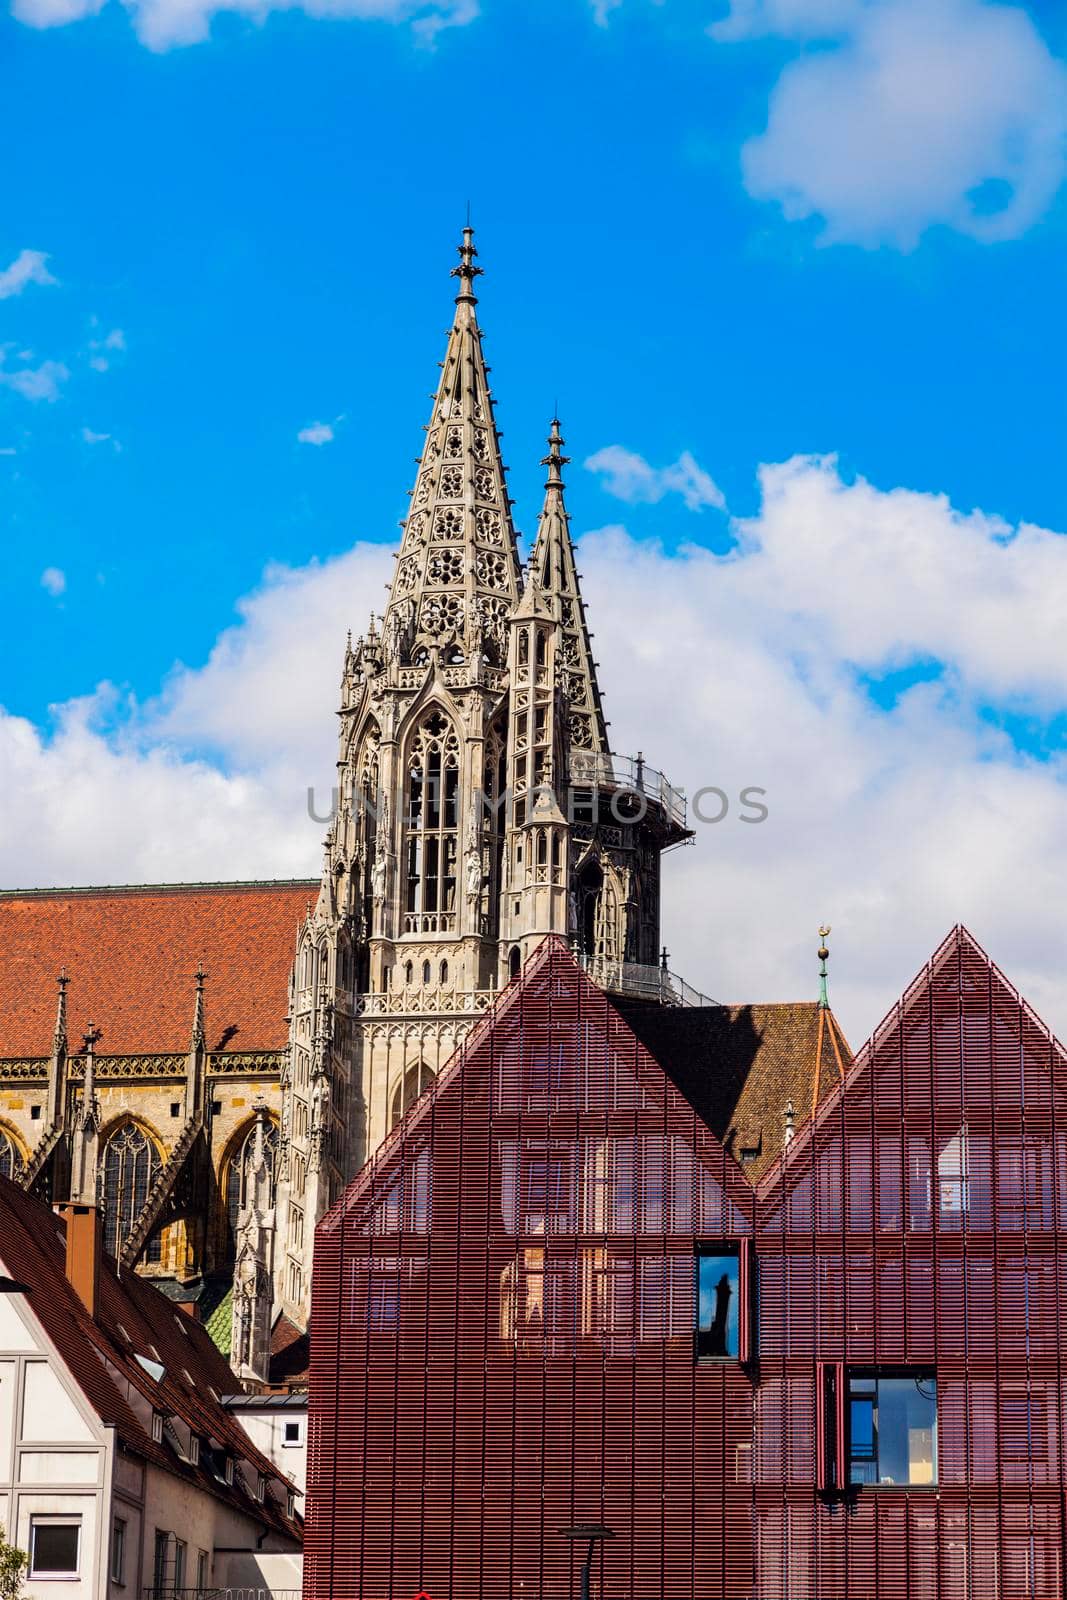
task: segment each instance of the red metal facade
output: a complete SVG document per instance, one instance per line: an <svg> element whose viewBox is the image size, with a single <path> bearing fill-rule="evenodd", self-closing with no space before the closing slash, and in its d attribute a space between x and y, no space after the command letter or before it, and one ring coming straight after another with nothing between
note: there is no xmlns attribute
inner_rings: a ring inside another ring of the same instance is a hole
<svg viewBox="0 0 1067 1600"><path fill-rule="evenodd" d="M1067 1118L1063 1053L964 932L952 936L757 1191L561 945L548 944L319 1229L315 1262L310 1487L304 1590L310 1600L384 1600L425 1590L437 1600L535 1600L576 1595L582 1553L557 1532L575 1522L604 1522L617 1532L594 1566L594 1594L662 1600L891 1600L1049 1600L1061 1594L1066 1410L1059 1315L1060 1233L1067 1230ZM825 1453L844 1432L843 1382L855 1369L937 1373L936 1486L835 1488L848 1474ZM750 1360L695 1360L696 1250L733 1241L753 1292Z"/></svg>

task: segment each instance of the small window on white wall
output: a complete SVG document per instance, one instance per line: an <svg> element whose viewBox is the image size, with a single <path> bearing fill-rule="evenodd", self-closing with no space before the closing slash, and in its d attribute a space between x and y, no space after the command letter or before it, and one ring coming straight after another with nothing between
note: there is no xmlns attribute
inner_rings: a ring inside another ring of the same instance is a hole
<svg viewBox="0 0 1067 1600"><path fill-rule="evenodd" d="M29 1575L30 1579L65 1578L77 1576L79 1569L81 1518L35 1517L31 1518Z"/></svg>
<svg viewBox="0 0 1067 1600"><path fill-rule="evenodd" d="M298 1420L286 1420L284 1424L283 1441L284 1446L299 1446L302 1441L302 1423Z"/></svg>

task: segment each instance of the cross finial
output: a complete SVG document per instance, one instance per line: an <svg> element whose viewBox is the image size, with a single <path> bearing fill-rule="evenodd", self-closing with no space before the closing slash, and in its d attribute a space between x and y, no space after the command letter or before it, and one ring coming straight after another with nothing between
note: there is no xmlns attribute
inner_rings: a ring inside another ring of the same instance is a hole
<svg viewBox="0 0 1067 1600"><path fill-rule="evenodd" d="M549 453L540 463L549 468L546 489L563 488L562 469L572 459L562 454L562 447L565 442L560 430L560 423L558 417L553 417L550 426L550 433L548 437Z"/></svg>
<svg viewBox="0 0 1067 1600"><path fill-rule="evenodd" d="M818 955L820 963L819 975L820 979L819 1006L823 1008L828 1008L828 975L827 964L829 953L826 941L831 931L830 925L824 925L819 927L820 944Z"/></svg>
<svg viewBox="0 0 1067 1600"><path fill-rule="evenodd" d="M463 242L458 248L460 258L460 265L452 269L451 276L458 277L461 281L461 289L456 298L456 304L464 303L475 304L477 299L473 292L473 283L476 276L482 275L482 269L475 264L475 258L478 253L473 243L474 230L468 223L463 230Z"/></svg>

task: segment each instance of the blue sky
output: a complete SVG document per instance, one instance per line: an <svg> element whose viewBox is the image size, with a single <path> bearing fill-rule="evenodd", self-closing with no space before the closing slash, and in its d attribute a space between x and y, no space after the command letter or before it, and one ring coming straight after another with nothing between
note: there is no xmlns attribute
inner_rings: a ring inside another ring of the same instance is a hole
<svg viewBox="0 0 1067 1600"><path fill-rule="evenodd" d="M1056 785L1067 689L1034 641L1045 635L996 574L957 595L975 626L956 650L953 587L936 566L951 548L951 515L982 514L985 553L1007 547L1018 523L1067 530L1064 274L1067 21L1053 5L1001 6L974 0L547 0L534 7L503 0L334 0L330 19L299 10L209 15L206 0L111 0L93 15L84 0L21 0L0 25L9 149L0 214L0 274L22 259L25 282L0 292L0 519L6 546L0 699L11 724L48 751L69 714L49 711L89 695L101 753L168 753L258 782L264 761L215 724L173 721L173 696L195 681L206 695L220 646L246 658L271 564L305 575L368 542L393 547L450 312L453 251L469 200L484 268L480 306L520 528L534 529L546 422L558 399L570 451L569 500L576 530L634 570L649 551L682 583L703 551L713 563L768 539L775 523L760 465L834 455L830 516L871 485L872 509L920 508L926 531L899 540L901 628L871 652L813 598L752 612L752 627L801 627L852 694L832 737L862 711L891 720L909 695L939 695L931 750L966 737L974 764ZM140 876L146 862L39 851L35 825L14 812L6 823L7 874ZM812 532L794 550L815 593L839 587L856 614L862 522L844 542ZM780 487L800 526L828 480L814 469ZM797 680L824 713L836 692L788 645ZM1027 661L988 659L988 632L1031 636ZM734 700L746 699L720 659L728 646L709 632L703 657ZM343 609L358 630L382 591L346 594ZM948 891L930 910L931 929L954 920ZM1058 544L1034 562L1060 582ZM333 430L325 444L299 441L315 423ZM933 588L944 609L915 624ZM162 695L171 721L145 720ZM319 731L333 738L328 696Z"/></svg>

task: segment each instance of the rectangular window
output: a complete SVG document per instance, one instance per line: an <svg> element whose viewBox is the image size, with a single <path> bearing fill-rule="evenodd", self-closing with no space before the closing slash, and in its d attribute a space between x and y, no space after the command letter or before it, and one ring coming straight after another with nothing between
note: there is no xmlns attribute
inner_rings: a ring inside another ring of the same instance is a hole
<svg viewBox="0 0 1067 1600"><path fill-rule="evenodd" d="M937 1481L936 1379L932 1372L897 1374L849 1371L847 1375L847 1419L849 1482L858 1485L883 1486L934 1485Z"/></svg>
<svg viewBox="0 0 1067 1600"><path fill-rule="evenodd" d="M197 1552L196 1575L196 1587L202 1594L208 1585L208 1569L209 1561L208 1552L202 1549Z"/></svg>
<svg viewBox="0 0 1067 1600"><path fill-rule="evenodd" d="M186 1560L187 1546L183 1541L175 1539L174 1571L174 1589L180 1591L185 1588Z"/></svg>
<svg viewBox="0 0 1067 1600"><path fill-rule="evenodd" d="M125 1519L115 1518L112 1529L110 1563L110 1574L112 1582L120 1586L124 1585L125 1577L126 1542L127 1525Z"/></svg>
<svg viewBox="0 0 1067 1600"><path fill-rule="evenodd" d="M31 1517L29 1578L69 1578L77 1575L79 1570L81 1518Z"/></svg>
<svg viewBox="0 0 1067 1600"><path fill-rule="evenodd" d="M167 1587L168 1567L168 1555L170 1536L169 1532L157 1529L154 1538L153 1585L158 1592Z"/></svg>
<svg viewBox="0 0 1067 1600"><path fill-rule="evenodd" d="M284 1424L284 1430L283 1445L288 1446L299 1446L302 1441L302 1432L300 1420L287 1420Z"/></svg>
<svg viewBox="0 0 1067 1600"><path fill-rule="evenodd" d="M749 1241L698 1244L696 1264L697 1313L696 1352L701 1359L749 1360L751 1338L749 1285L750 1277Z"/></svg>

